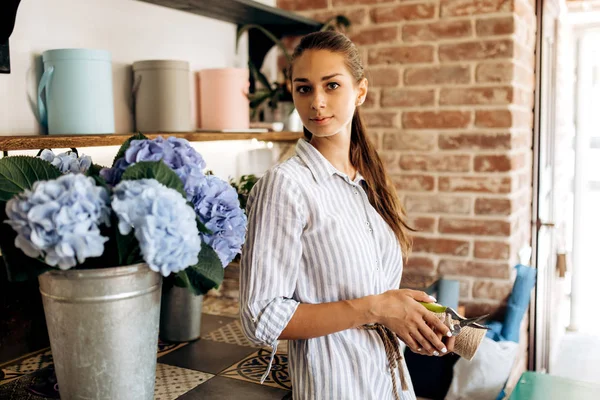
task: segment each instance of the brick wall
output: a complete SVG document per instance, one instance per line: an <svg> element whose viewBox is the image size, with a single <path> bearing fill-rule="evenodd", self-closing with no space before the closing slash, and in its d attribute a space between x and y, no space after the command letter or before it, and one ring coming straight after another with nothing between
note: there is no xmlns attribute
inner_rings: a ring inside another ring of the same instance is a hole
<svg viewBox="0 0 600 400"><path fill-rule="evenodd" d="M278 6L322 21L335 14L344 14L353 22L348 34L359 47L369 74L370 87L367 101L363 108L369 130L383 157L413 224L419 230L414 239L414 250L406 267L406 274L439 274L461 280L461 300L470 315L499 309L511 288L511 268L517 261L517 251L530 241L533 107L535 30L534 0L278 0Z"/></svg>

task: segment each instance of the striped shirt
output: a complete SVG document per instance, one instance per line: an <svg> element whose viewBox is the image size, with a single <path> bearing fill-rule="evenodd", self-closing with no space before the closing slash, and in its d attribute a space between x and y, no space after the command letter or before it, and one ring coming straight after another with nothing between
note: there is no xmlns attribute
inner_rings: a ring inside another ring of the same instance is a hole
<svg viewBox="0 0 600 400"><path fill-rule="evenodd" d="M266 172L251 191L247 204L248 234L242 255L240 289L240 313L244 333L253 343L272 346L273 350L270 363L261 384L268 374L277 348L278 339L300 303L314 304L352 299L381 293L399 287L403 264L400 245L391 229L371 205L363 186L367 184L359 173L354 180L339 171L316 149L303 138L296 144L296 155ZM322 337L288 342L289 367L294 400L393 399L391 375L383 343L374 330L349 329ZM412 400L416 397L404 362L404 373L410 390L400 393L401 400ZM398 386L401 378L396 370Z"/></svg>

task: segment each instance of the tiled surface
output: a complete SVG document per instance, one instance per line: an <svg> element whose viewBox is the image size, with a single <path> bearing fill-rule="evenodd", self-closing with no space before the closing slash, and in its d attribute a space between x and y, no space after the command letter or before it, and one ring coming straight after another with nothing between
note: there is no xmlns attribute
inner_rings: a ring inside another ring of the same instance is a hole
<svg viewBox="0 0 600 400"><path fill-rule="evenodd" d="M280 342L270 375L262 386L259 382L261 377L266 370L271 351L252 344L243 335L239 321L230 309L226 307L226 316L216 315L219 306L216 302L210 309L211 314L202 314L202 339L188 343L167 343L160 341L157 353L158 360L154 400L239 399L249 400L290 399L290 383L287 365L287 342ZM0 367L0 400L37 400L51 398L59 398L56 390L51 353L49 349L10 365Z"/></svg>

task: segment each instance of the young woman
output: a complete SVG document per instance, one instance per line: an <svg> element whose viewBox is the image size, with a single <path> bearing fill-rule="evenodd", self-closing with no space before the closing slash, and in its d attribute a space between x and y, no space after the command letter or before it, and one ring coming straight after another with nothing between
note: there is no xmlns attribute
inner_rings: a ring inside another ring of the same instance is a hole
<svg viewBox="0 0 600 400"><path fill-rule="evenodd" d="M249 218L247 240L242 254L240 311L244 332L254 343L271 345L275 355L278 339L288 339L289 366L294 400L340 399L359 400L414 399L415 395L398 344L398 337L414 352L438 356L452 351L454 343L448 328L418 302L436 301L423 292L399 289L404 257L411 247L403 212L393 186L389 182L380 158L366 135L358 108L366 98L368 86L356 47L348 38L338 32L320 32L305 36L294 52L291 73L293 100L303 122L306 139L299 140L294 157L270 169L253 188L246 206Z"/></svg>

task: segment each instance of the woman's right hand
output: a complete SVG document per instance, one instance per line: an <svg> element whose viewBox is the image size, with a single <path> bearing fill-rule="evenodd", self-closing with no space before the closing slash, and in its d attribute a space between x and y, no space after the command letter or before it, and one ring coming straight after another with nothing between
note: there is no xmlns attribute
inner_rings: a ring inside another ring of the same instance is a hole
<svg viewBox="0 0 600 400"><path fill-rule="evenodd" d="M403 342L414 352L422 354L441 355L448 353L448 348L441 340L441 336L452 337L449 328L440 321L433 313L429 311L419 302L435 302L434 298L421 291L406 289L395 289L383 293L377 296L377 322L387 327L398 335Z"/></svg>

